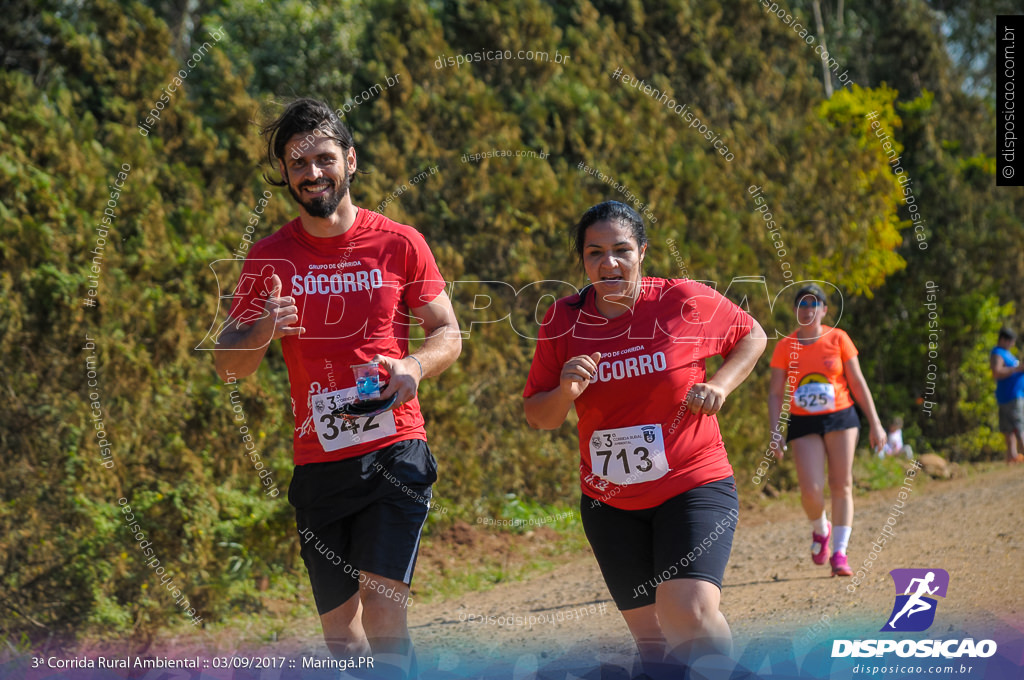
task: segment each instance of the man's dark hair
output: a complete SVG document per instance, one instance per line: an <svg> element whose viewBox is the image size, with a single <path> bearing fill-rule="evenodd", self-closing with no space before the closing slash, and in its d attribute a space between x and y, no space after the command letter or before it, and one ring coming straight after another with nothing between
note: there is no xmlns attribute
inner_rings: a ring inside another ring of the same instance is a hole
<svg viewBox="0 0 1024 680"><path fill-rule="evenodd" d="M279 170L279 161L285 161L285 146L296 133L310 135L314 138L332 138L342 149L345 154L355 144L351 133L347 127L325 102L310 98L300 98L290 103L278 118L261 128L260 135L267 137L267 159L272 169ZM276 186L284 186L288 183L283 178L277 179L264 172L263 178L270 184Z"/></svg>
<svg viewBox="0 0 1024 680"><path fill-rule="evenodd" d="M1003 340L1008 340L1015 341L1017 336L1016 337L1016 333L1007 327L1002 327L999 332L998 338L1001 342Z"/></svg>

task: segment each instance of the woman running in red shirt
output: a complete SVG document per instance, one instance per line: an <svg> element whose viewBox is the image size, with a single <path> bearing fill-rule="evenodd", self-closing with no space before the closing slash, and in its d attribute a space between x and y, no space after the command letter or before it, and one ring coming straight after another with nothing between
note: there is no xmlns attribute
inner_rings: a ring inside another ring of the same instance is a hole
<svg viewBox="0 0 1024 680"><path fill-rule="evenodd" d="M721 585L739 509L735 483L715 415L731 392L747 377L767 343L764 332L752 317L712 289L693 281L643 277L641 270L648 244L641 216L626 204L610 201L591 207L575 227L575 245L590 283L577 294L557 301L546 313L524 393L526 421L535 429L558 429L573 406L577 411L582 492L581 519L606 583L633 636L649 674L663 662L679 663L709 651L728 653L731 648L731 631L719 608ZM705 358L721 354L725 361L710 379L705 374Z"/></svg>
<svg viewBox="0 0 1024 680"><path fill-rule="evenodd" d="M794 303L799 329L776 344L772 357L769 408L770 422L774 425L771 446L780 460L783 456L782 438L778 424L787 397L791 398L792 415L786 437L793 445L803 508L812 525L811 557L815 565L830 562L833 576L852 576L846 555L853 520L852 467L860 423L854 404L854 398L867 415L870 426L869 440L874 450L885 445L886 433L877 414L870 391L860 369L857 350L847 334L840 329L821 325L827 310L827 299L821 287L811 283L798 291ZM825 465L828 460L828 482L831 494L834 527L827 520L824 502ZM828 557L830 536L832 540L832 556Z"/></svg>

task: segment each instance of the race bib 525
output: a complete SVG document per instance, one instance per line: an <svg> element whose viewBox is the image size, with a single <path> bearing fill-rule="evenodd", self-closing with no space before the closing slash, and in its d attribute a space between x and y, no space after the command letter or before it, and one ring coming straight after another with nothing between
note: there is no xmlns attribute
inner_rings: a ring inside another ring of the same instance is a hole
<svg viewBox="0 0 1024 680"><path fill-rule="evenodd" d="M794 401L797 406L809 412L815 413L820 412L831 412L835 410L835 387L831 383L821 382L808 382L799 386L794 393Z"/></svg>

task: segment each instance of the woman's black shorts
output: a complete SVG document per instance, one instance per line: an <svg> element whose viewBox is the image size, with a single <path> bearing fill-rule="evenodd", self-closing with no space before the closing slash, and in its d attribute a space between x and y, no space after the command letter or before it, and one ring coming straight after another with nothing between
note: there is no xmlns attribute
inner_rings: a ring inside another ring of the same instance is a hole
<svg viewBox="0 0 1024 680"><path fill-rule="evenodd" d="M860 422L855 406L851 406L845 409L831 413L816 415L792 415L788 427L786 441L788 442L801 437L814 434L822 436L829 432L861 427Z"/></svg>
<svg viewBox="0 0 1024 680"><path fill-rule="evenodd" d="M654 604L656 587L664 581L684 578L708 581L721 588L725 569L730 554L739 506L734 477L730 477L699 486L673 498L656 507L640 510L620 510L583 494L581 501L581 517L584 528L612 597L620 611Z"/></svg>

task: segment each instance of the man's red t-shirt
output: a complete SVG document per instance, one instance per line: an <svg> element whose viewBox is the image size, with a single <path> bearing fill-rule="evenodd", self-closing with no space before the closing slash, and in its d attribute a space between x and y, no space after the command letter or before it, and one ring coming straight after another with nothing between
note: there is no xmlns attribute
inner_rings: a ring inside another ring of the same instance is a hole
<svg viewBox="0 0 1024 680"><path fill-rule="evenodd" d="M418 398L374 418L361 418L351 423L330 414L337 406L355 400L355 379L350 366L370 361L377 354L397 358L408 356L409 328L415 323L408 311L430 302L446 288L427 244L417 230L365 209L358 209L354 224L343 236L316 238L303 229L299 217L254 245L243 266L243 272L234 293L230 316L251 325L263 315L271 277L275 272L283 282L280 295L295 297L300 327L306 328L305 333L280 339L289 375L292 409L295 418L294 461L296 465L352 458L407 439L426 439Z"/></svg>
<svg viewBox="0 0 1024 680"><path fill-rule="evenodd" d="M592 290L580 310L570 306L579 303L579 294L558 300L548 311L542 326L524 394L524 398L559 387L562 365L573 356L601 353L597 376L574 403L578 416L581 482L584 494L621 509L632 510L654 507L679 494L733 474L715 416L693 414L685 405L688 390L696 383L705 382L705 358L728 353L754 326L751 316L711 288L693 281L644 277L634 308L611 320L598 313Z"/></svg>

